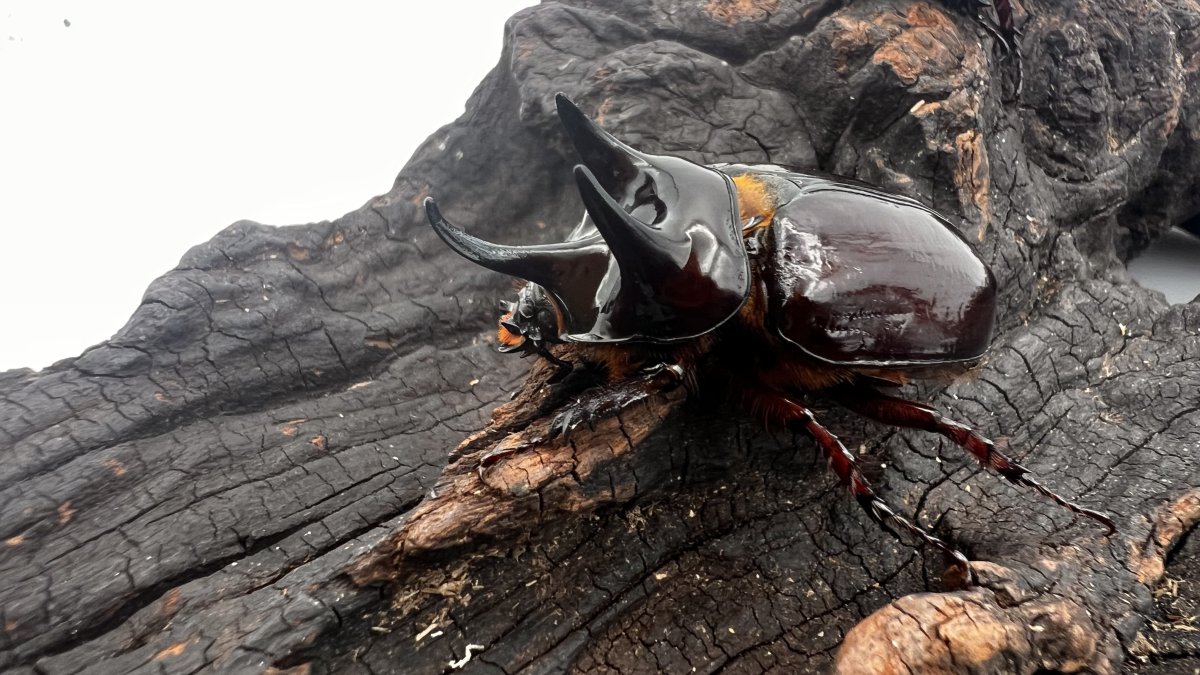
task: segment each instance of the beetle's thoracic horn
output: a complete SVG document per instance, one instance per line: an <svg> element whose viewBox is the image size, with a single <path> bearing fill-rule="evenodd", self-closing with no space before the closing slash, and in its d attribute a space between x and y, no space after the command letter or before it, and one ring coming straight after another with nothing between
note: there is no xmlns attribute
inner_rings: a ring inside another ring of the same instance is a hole
<svg viewBox="0 0 1200 675"><path fill-rule="evenodd" d="M586 116L563 94L555 96L560 120L584 162L575 168L576 181L589 215L562 243L531 246L501 246L472 237L445 221L433 200L426 200L427 215L436 232L456 252L479 265L533 282L557 298L566 318L562 340L574 342L620 342L636 340L658 343L676 342L704 334L735 315L750 293L750 265L738 219L739 210L732 180L718 170L675 157L643 153L619 141ZM652 201L654 223L642 222L633 212L649 215Z"/></svg>
<svg viewBox="0 0 1200 675"><path fill-rule="evenodd" d="M587 116L564 94L558 93L556 97L556 107L561 123L584 163L592 172L606 192L621 198L638 173L637 163L644 162L642 153L620 141Z"/></svg>
<svg viewBox="0 0 1200 675"><path fill-rule="evenodd" d="M662 261L664 256L670 256L671 249L677 247L668 242L655 230L625 211L605 190L591 170L582 165L576 165L574 172L579 191L587 211L620 267L623 275L636 274L639 269ZM683 250L682 260L674 261L680 268L687 260L687 251Z"/></svg>

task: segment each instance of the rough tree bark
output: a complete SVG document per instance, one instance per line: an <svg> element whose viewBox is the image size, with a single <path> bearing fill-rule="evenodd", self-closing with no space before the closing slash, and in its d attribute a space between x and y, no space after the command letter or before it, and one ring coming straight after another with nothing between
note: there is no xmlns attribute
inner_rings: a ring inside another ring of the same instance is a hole
<svg viewBox="0 0 1200 675"><path fill-rule="evenodd" d="M1200 664L1193 616L1200 601L1200 548L1189 534L1200 513L1200 301L1174 306L1130 281L1122 262L1165 229L1200 213L1200 5L1194 0L1030 0L1017 5L1024 78L969 15L920 1L578 0L542 3L509 21L503 55L458 119L427 140L387 193L337 221L277 229L241 221L188 253L178 268L153 283L129 324L110 340L44 371L0 374L0 669L40 673L295 669L319 672L440 673L472 652L462 672L988 672L1174 672ZM1059 492L1117 516L1116 536L986 474L955 448L929 435L889 430L830 409L824 420L867 458L886 498L978 560L979 587L947 583L941 556L897 544L845 499L806 438L758 430L718 391L691 402L670 394L575 435L568 446L540 441L550 410L570 394L543 392L544 372L496 353L490 336L506 280L461 261L432 237L418 204L434 192L450 217L497 241L559 239L582 212L568 173L573 156L556 125L551 96L560 89L633 144L704 161L770 162L827 169L904 191L955 217L994 269L1002 290L1000 332L989 359L972 379L913 391L998 438ZM475 466L482 453L516 443L526 450L481 476Z"/></svg>

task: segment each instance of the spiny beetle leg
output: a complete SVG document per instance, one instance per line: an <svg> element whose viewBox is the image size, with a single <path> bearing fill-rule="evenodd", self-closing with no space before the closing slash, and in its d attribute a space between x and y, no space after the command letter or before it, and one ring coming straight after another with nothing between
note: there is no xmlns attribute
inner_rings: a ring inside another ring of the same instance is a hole
<svg viewBox="0 0 1200 675"><path fill-rule="evenodd" d="M605 388L592 396L579 399L555 416L551 423L549 432L551 439L561 434L566 439L572 430L584 423L590 424L597 419L615 414L632 404L646 399L655 394L671 390L684 380L684 370L679 366L674 364L659 363L643 370L641 376Z"/></svg>
<svg viewBox="0 0 1200 675"><path fill-rule="evenodd" d="M1078 505L1051 491L1029 475L1030 471L1002 453L992 441L964 424L948 419L935 409L906 400L889 396L865 386L840 389L836 395L842 404L860 414L887 425L919 429L940 434L969 452L982 464L995 470L1011 483L1032 488L1068 510L1095 520L1108 528L1107 536L1117 531L1114 521L1105 514Z"/></svg>
<svg viewBox="0 0 1200 675"><path fill-rule="evenodd" d="M769 416L772 421L785 424L790 428L803 430L816 441L828 459L830 466L841 482L851 493L868 515L884 529L901 541L906 541L903 532L941 551L954 561L955 566L970 577L972 573L967 558L955 548L892 510L875 492L861 471L856 458L835 435L817 421L811 410L782 394L772 391L759 389L749 393L754 407Z"/></svg>

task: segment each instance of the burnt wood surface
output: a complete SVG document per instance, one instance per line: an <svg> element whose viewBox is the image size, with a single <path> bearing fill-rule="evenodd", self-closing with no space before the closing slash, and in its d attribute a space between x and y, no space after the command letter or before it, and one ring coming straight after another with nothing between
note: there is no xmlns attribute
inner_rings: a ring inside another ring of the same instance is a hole
<svg viewBox="0 0 1200 675"><path fill-rule="evenodd" d="M1190 672L1200 664L1200 549L1191 530L1200 517L1200 301L1172 306L1130 280L1123 262L1165 229L1200 213L1200 5L1194 0L1014 1L1024 76L968 11L908 0L570 0L525 9L507 23L504 52L459 119L432 135L400 173L392 190L337 221L278 228L240 221L187 253L177 268L153 282L129 323L107 342L44 370L0 373L0 670L17 673L259 671L374 673L729 672ZM980 585L965 589L946 577L942 556L896 543L845 498L807 438L757 427L718 390L688 401L678 390L576 433L569 443L543 441L549 413L579 392L543 389L547 370L495 352L496 300L512 295L508 280L464 262L433 237L419 204L434 193L450 219L489 239L518 243L561 239L583 212L569 173L574 158L553 114L554 92L563 90L619 137L646 150L706 161L768 162L823 169L900 190L951 216L992 266L1000 285L1000 331L982 368L949 386L916 383L908 390L999 439L1054 490L1117 518L1117 535L1004 483L938 437L882 428L813 399L824 421L865 458L885 498L976 560ZM507 446L521 451L480 475L479 457Z"/></svg>

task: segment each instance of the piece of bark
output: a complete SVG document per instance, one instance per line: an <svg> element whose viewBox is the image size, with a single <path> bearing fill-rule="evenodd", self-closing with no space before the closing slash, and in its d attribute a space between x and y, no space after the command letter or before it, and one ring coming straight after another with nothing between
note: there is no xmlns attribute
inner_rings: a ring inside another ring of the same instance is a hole
<svg viewBox="0 0 1200 675"><path fill-rule="evenodd" d="M457 121L433 135L401 173L392 190L338 221L279 229L241 222L188 253L178 268L153 283L130 323L108 342L43 371L0 374L0 667L16 672L259 671L414 673L463 672L901 672L1117 672L1125 659L1146 673L1200 662L1200 651L1162 598L1162 578L1198 583L1191 547L1168 556L1200 516L1200 303L1172 306L1130 281L1122 261L1168 227L1200 213L1200 5L1191 0L1017 3L1023 77L970 16L928 2L578 1L530 7L508 22L504 54ZM582 213L569 171L574 158L553 114L553 93L562 90L627 142L695 159L815 166L901 190L954 217L992 266L1001 287L1000 331L988 360L971 379L913 390L996 438L1064 495L1115 515L1121 530L1115 536L981 470L957 449L926 434L890 431L831 408L822 419L866 458L886 499L978 560L979 586L958 588L940 556L895 542L844 497L807 438L759 430L717 390L688 402L679 391L577 432L569 445L544 440L549 413L581 392L544 389L546 371L494 352L495 300L510 294L507 281L456 258L427 229L419 203L434 193L450 218L486 238L518 243L560 239ZM523 450L481 474L478 459L510 444Z"/></svg>

